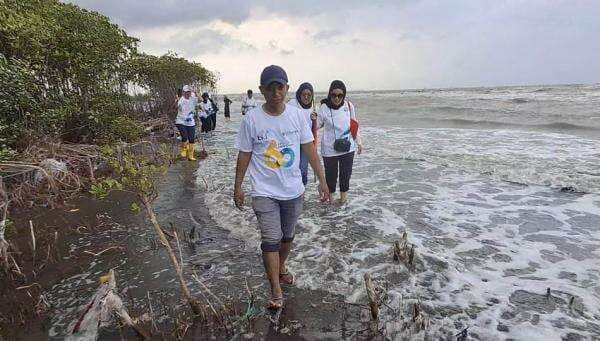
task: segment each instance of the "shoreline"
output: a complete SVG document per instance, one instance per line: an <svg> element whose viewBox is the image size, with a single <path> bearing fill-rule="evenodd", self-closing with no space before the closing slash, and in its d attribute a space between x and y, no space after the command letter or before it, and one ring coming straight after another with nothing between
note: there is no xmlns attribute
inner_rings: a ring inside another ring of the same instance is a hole
<svg viewBox="0 0 600 341"><path fill-rule="evenodd" d="M147 295L151 295L155 312L163 310L159 327L163 332L176 327L172 320L181 315L192 318L175 281L175 274L168 261L166 253L152 235L147 219L142 213L133 214L129 207L133 197L123 193L114 193L104 200L98 200L82 195L53 210L46 208L19 211L14 223L20 233L10 235L10 239L22 254L21 262L27 265L21 269L26 274L31 271L32 257L29 232L27 228L29 219L33 222L38 242L37 250L50 250L52 260L25 283L14 280L2 280L1 316L20 316L20 322L6 320L0 321L0 336L10 339L55 339L63 335L68 323L77 317L97 288L97 278L113 268L116 273L118 292L127 292L122 297L131 316L138 317L148 312ZM183 234L188 234L194 224L190 218L190 213L198 224L198 241L183 246L186 279L190 280L193 297L202 298L190 278L192 271L209 279L204 282L219 296L237 301L245 310L245 289L241 282L231 281L227 288L213 282L221 282L217 274L208 274L219 267L219 258L229 257L225 254L212 259L206 256L219 249L219 244L237 243L228 232L217 227L204 204L203 193L196 188L194 174L198 164L181 161L171 166L159 185L159 195L154 204L158 218L166 229L171 223ZM293 287L286 294L286 304L279 319L281 334L271 328L271 321L264 315L254 319L248 326L244 338L257 339L269 338L284 339L290 335L310 337L337 337L351 331L342 326L359 322L360 308L345 304L343 297L325 292ZM258 308L262 308L266 300L267 281L264 277L260 255L251 248L239 251L238 257L256 259L256 267L249 273L248 281L258 297ZM100 333L102 340L120 339L120 332L114 325ZM206 326L198 325L189 329L192 335L206 334ZM48 303L40 310L32 309L41 296ZM58 231L58 240L54 242L54 233ZM31 286L17 291L16 287ZM355 317L348 316L348 311L352 311Z"/></svg>

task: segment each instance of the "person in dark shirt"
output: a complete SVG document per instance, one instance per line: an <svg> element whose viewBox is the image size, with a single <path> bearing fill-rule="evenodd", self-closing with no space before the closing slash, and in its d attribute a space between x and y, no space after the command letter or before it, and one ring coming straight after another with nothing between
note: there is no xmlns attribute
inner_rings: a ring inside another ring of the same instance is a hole
<svg viewBox="0 0 600 341"><path fill-rule="evenodd" d="M226 122L230 122L230 104L233 102L226 96L224 96L224 114L226 121Z"/></svg>

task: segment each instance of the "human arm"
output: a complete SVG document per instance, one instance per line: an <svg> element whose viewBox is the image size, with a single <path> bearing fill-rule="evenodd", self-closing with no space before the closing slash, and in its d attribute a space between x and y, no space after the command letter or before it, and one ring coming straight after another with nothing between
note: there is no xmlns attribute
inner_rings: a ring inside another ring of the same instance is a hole
<svg viewBox="0 0 600 341"><path fill-rule="evenodd" d="M233 197L235 205L238 209L242 210L244 203L244 193L242 187L243 180L251 159L252 152L246 152L239 150L236 166L236 171Z"/></svg>
<svg viewBox="0 0 600 341"><path fill-rule="evenodd" d="M355 140L357 147L357 153L360 155L362 152L362 138L360 132L360 127L359 127L356 134ZM356 114L356 109L352 102L348 102L349 109L350 113L350 117L358 122L358 120Z"/></svg>
<svg viewBox="0 0 600 341"><path fill-rule="evenodd" d="M323 168L321 166L314 141L313 135L311 131L307 125L304 119L301 123L301 130L300 128L301 136L301 144L300 146L302 151L307 158L315 174L319 181L318 189L319 195L321 202L330 201L330 195L329 191L324 174Z"/></svg>
<svg viewBox="0 0 600 341"><path fill-rule="evenodd" d="M319 159L314 143L310 142L301 145L302 151L308 158L308 161L315 173L317 177L319 182L318 189L320 200L322 202L328 202L331 198L329 190L325 179L324 172Z"/></svg>
<svg viewBox="0 0 600 341"><path fill-rule="evenodd" d="M325 105L322 104L319 109L317 114L317 112L315 112L311 113L311 120L316 120L317 124L317 126L319 129L323 127L324 125L324 117L323 113Z"/></svg>
<svg viewBox="0 0 600 341"><path fill-rule="evenodd" d="M235 204L238 209L243 209L244 199L244 195L242 187L243 180L252 157L253 141L251 123L245 117L240 124L240 128L236 137L235 147L239 150L236 168L233 199Z"/></svg>

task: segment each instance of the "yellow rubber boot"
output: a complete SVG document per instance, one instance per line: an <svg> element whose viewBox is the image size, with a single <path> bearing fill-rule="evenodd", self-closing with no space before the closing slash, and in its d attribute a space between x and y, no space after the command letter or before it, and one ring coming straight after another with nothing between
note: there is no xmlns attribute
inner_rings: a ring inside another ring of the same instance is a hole
<svg viewBox="0 0 600 341"><path fill-rule="evenodd" d="M188 142L181 142L180 144L179 153L182 158L185 158L187 154L188 144Z"/></svg>
<svg viewBox="0 0 600 341"><path fill-rule="evenodd" d="M196 159L194 153L195 155L195 144L193 143L189 143L187 149L187 157L189 161L195 161Z"/></svg>

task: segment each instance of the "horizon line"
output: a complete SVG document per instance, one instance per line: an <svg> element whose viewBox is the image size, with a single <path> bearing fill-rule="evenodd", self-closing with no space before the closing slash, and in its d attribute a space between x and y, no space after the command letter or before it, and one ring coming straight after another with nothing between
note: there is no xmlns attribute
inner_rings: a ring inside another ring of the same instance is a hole
<svg viewBox="0 0 600 341"><path fill-rule="evenodd" d="M541 87L564 86L600 85L600 83L592 83L563 83L541 84L515 84L493 85L469 86L443 87L434 87L412 88L388 89L369 89L349 90L348 93L367 92L388 92L411 91L451 90L474 89L508 88L511 87ZM238 92L223 92L222 95L245 93L248 89ZM328 90L316 90L315 93L326 93ZM292 92L292 89L288 90Z"/></svg>

